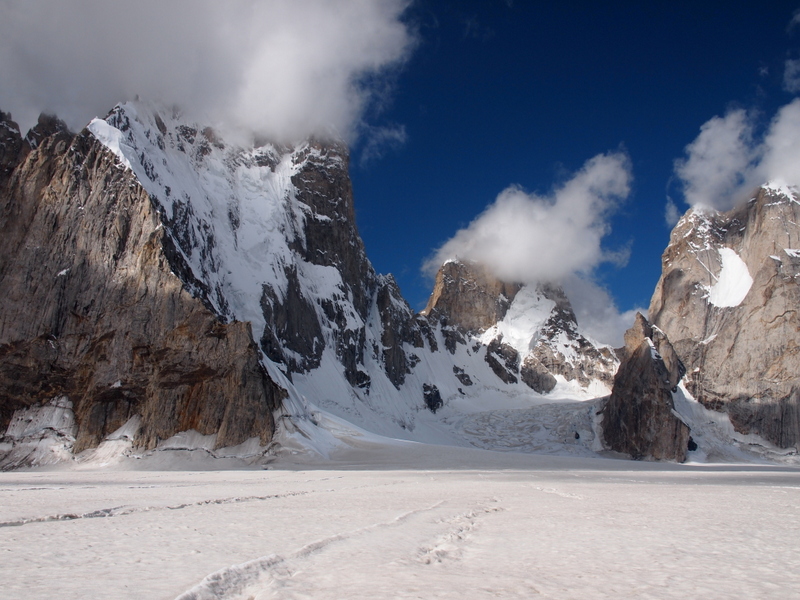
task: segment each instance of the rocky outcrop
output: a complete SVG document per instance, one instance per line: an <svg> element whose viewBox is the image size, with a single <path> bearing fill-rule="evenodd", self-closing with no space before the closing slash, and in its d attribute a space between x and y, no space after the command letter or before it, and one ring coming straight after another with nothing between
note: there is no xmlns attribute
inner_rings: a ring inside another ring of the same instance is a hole
<svg viewBox="0 0 800 600"><path fill-rule="evenodd" d="M505 383L517 383L520 359L518 351L509 345L502 342L502 337L491 340L486 349L485 360L495 374Z"/></svg>
<svg viewBox="0 0 800 600"><path fill-rule="evenodd" d="M525 384L536 392L542 394L550 393L555 387L558 382L551 372L537 359L534 356L530 355L524 359L520 369L520 375L521 379Z"/></svg>
<svg viewBox="0 0 800 600"><path fill-rule="evenodd" d="M287 288L283 298L279 298L270 286L264 285L260 304L266 325L260 341L261 348L272 361L286 365L288 373L302 373L319 366L325 343L315 308L310 301L303 296L297 274L296 268L289 267L284 271L287 281Z"/></svg>
<svg viewBox="0 0 800 600"><path fill-rule="evenodd" d="M533 349L532 357L542 367L554 375L561 375L568 381L577 380L581 386L587 386L594 380L600 381L610 387L619 362L615 352L612 348L598 344L590 340L580 332L575 314L565 293L560 287L552 285L539 285L539 291L543 297L553 302L553 307L541 330L538 342Z"/></svg>
<svg viewBox="0 0 800 600"><path fill-rule="evenodd" d="M474 263L452 260L445 263L437 274L435 287L423 315L440 324L447 349L453 354L459 344L466 345L470 337L478 337L486 347L484 358L494 374L505 384L516 384L519 380L538 393L549 393L557 385L557 375L586 387L596 380L610 387L619 362L613 349L591 341L580 332L575 314L565 293L559 286L548 284L529 285L509 284L498 280L485 268Z"/></svg>
<svg viewBox="0 0 800 600"><path fill-rule="evenodd" d="M13 121L10 114L0 111L0 187L9 178L11 174L23 157L23 151L24 143L19 130L17 123Z"/></svg>
<svg viewBox="0 0 800 600"><path fill-rule="evenodd" d="M192 429L204 434L216 434L216 446L231 446L256 435L266 445L274 431L273 414L285 393L266 373L249 324L231 321L209 309L177 275L187 269L156 205L134 175L87 130L74 137L56 122L45 118L30 139L37 143L7 179L0 198L0 286L4 296L0 319L0 428L5 429L17 409L47 405L55 398L66 398L73 408L76 422L74 452L93 446L135 415L142 417L135 443L148 449L177 432Z"/></svg>
<svg viewBox="0 0 800 600"><path fill-rule="evenodd" d="M602 409L602 427L604 444L610 449L627 454L635 459L675 460L681 463L685 460L689 442L689 428L675 412L672 395L685 371L666 335L648 322L641 314L637 314L634 326L626 332L623 358L618 371L614 378L612 393Z"/></svg>
<svg viewBox="0 0 800 600"><path fill-rule="evenodd" d="M438 387L435 384L423 384L423 395L425 404L428 409L435 414L437 410L442 407L443 403Z"/></svg>
<svg viewBox="0 0 800 600"><path fill-rule="evenodd" d="M433 291L422 314L426 316L439 317L445 325L456 326L469 333L481 333L503 319L521 285L505 283L497 279L484 267L475 263L452 260L443 264L437 273Z"/></svg>
<svg viewBox="0 0 800 600"><path fill-rule="evenodd" d="M783 448L797 445L800 440L800 239L800 205L795 192L776 186L765 186L748 202L726 213L703 209L691 209L677 224L662 258L662 273L650 305L650 319L669 336L679 357L687 367L686 387L696 399L708 408L726 412L738 433L756 433Z"/></svg>

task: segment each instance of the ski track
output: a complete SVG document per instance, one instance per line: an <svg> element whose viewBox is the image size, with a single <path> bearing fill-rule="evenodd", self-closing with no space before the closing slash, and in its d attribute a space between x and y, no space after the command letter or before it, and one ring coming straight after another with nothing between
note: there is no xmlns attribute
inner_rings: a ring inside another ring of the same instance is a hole
<svg viewBox="0 0 800 600"><path fill-rule="evenodd" d="M20 519L11 521L0 522L0 527L12 527L25 525L33 523L39 523L85 519L117 517L143 512L148 512L160 510L180 510L185 508L216 504L233 504L245 502L261 501L309 494L311 492L294 492L292 493L263 496L237 497L212 499L175 505L161 506L148 506L140 507L122 506L100 509L81 514L67 513Z"/></svg>
<svg viewBox="0 0 800 600"><path fill-rule="evenodd" d="M445 502L441 501L432 506L413 510L400 515L387 522L377 523L349 532L338 534L307 544L286 558L276 555L266 556L221 570L210 575L196 587L177 597L176 600L223 600L253 597L252 593L279 583L282 588L287 588L287 581L300 571L309 569L305 562L313 560L314 556L336 543L351 543L358 538L389 528L401 527L418 515L435 510Z"/></svg>
<svg viewBox="0 0 800 600"><path fill-rule="evenodd" d="M466 511L453 513L454 508L445 498L432 505L405 512L386 522L374 523L356 530L337 534L309 543L286 557L273 554L224 569L209 575L200 584L177 597L176 600L265 600L269 598L309 598L321 582L337 571L334 565L356 564L365 572L383 568L390 571L400 569L413 571L415 565L434 566L460 560L480 527L482 521L490 515L504 510L495 497L490 502L480 503ZM333 577L333 582L323 588L325 594L335 594L337 588L348 587L348 583ZM365 597L371 593L361 590L354 590L341 597Z"/></svg>
<svg viewBox="0 0 800 600"><path fill-rule="evenodd" d="M312 491L300 491L271 495L221 498L208 499L174 505L156 506L120 506L93 510L85 513L64 513L4 521L0 521L0 528L7 527L16 527L31 524L84 519L105 518L125 516L138 513L168 510L172 511L201 506L245 503L281 499L318 493L333 493L339 491L332 488ZM20 488L18 491L59 490L65 488ZM316 480L308 479L305 483L330 481L342 477L331 477ZM128 486L128 489L157 489L157 486ZM350 489L366 489L377 486L372 485L361 485ZM383 483L377 487L382 487L392 485L392 483ZM0 492L11 490L7 489L0 489Z"/></svg>
<svg viewBox="0 0 800 600"><path fill-rule="evenodd" d="M700 468L594 459L538 457L465 449L410 446L390 448L379 462L342 464L340 469L207 472L21 472L0 475L0 522L30 519L25 525L0 527L0 597L4 600L43 600L55 597L130 600L315 600L407 598L467 600L489 598L613 599L626 598L786 599L800 596L800 559L795 550L800 527L800 472L791 468L742 466ZM422 451L440 462L411 470L405 466L419 460ZM59 521L33 520L72 513L82 518Z"/></svg>

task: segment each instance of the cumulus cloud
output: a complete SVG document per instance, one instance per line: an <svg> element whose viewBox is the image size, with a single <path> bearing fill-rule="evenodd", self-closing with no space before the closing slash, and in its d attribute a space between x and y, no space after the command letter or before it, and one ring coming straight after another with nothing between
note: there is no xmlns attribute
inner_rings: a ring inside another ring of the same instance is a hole
<svg viewBox="0 0 800 600"><path fill-rule="evenodd" d="M745 110L739 109L727 113L724 117L714 117L701 126L700 135L686 147L687 158L676 161L675 171L683 186L685 200L691 205L704 205L713 206L723 198L733 198L743 185L750 169L753 158L752 124Z"/></svg>
<svg viewBox="0 0 800 600"><path fill-rule="evenodd" d="M624 332L633 325L636 312L647 314L647 308L637 307L626 311L620 312L613 299L606 289L590 278L572 275L562 280L562 285L571 303L582 332L598 341L618 348L624 345Z"/></svg>
<svg viewBox="0 0 800 600"><path fill-rule="evenodd" d="M775 182L790 186L800 186L800 98L780 108L762 135L756 135L756 118L740 109L728 112L724 117L716 116L703 125L697 138L686 147L686 157L675 162L675 172L681 181L686 202L693 206L703 205L720 210L728 210L744 199L758 186L768 182Z"/></svg>
<svg viewBox="0 0 800 600"><path fill-rule="evenodd" d="M781 108L773 120L761 146L755 150L759 160L755 169L755 173L750 179L756 179L760 183L767 181L775 181L791 186L800 186L800 99L796 99L791 103Z"/></svg>
<svg viewBox="0 0 800 600"><path fill-rule="evenodd" d="M501 280L524 282L555 281L577 272L589 272L604 260L614 260L615 256L602 249L602 239L609 231L608 216L630 192L631 171L628 157L621 153L597 155L590 160L572 178L546 197L527 193L517 186L506 188L485 211L436 251L422 268L429 274L434 274L442 263L451 258L475 261L484 264Z"/></svg>
<svg viewBox="0 0 800 600"><path fill-rule="evenodd" d="M672 228L676 225L680 218L681 214L676 203L672 199L668 197L667 202L665 206L665 221L668 227Z"/></svg>
<svg viewBox="0 0 800 600"><path fill-rule="evenodd" d="M620 314L608 293L592 281L592 271L603 262L622 264L627 261L629 250L609 251L602 246L603 239L609 231L608 218L629 193L632 177L629 158L621 152L595 156L565 183L546 196L527 193L515 185L505 189L485 211L441 247L423 264L423 271L432 276L447 259L473 260L484 265L501 280L533 284L541 282L552 282L564 285L582 329L603 343L617 344L633 321L627 313Z"/></svg>
<svg viewBox="0 0 800 600"><path fill-rule="evenodd" d="M382 76L403 62L414 46L414 37L402 19L408 0L229 0L225 3L212 0L66 0L58 2L0 0L0 108L10 111L23 128L33 124L40 110L58 114L77 130L95 115L102 115L117 103L137 96L180 106L193 113L280 139L293 139L335 131L350 142L359 135L365 110L382 88Z"/></svg>

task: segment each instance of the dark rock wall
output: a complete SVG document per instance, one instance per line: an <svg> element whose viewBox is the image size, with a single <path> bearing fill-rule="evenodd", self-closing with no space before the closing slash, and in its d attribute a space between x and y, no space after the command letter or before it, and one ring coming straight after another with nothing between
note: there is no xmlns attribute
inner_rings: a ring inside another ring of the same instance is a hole
<svg viewBox="0 0 800 600"><path fill-rule="evenodd" d="M171 242L147 194L127 169L86 131L76 136L57 128L36 138L37 145L3 182L0 192L0 287L3 291L3 309L0 313L0 429L6 426L15 409L47 402L56 395L67 395L73 403L78 425L75 452L95 445L136 413L143 417L136 442L148 448L182 430L194 429L204 434L218 433L217 446L235 445L254 435L267 444L274 430L272 415L285 393L264 371L248 323L225 323L185 290L164 250Z"/></svg>
<svg viewBox="0 0 800 600"><path fill-rule="evenodd" d="M627 454L636 459L674 460L680 462L685 461L689 438L689 427L675 414L672 394L685 370L665 335L650 325L642 315L637 314L636 323L625 335L626 343L623 360L615 376L612 393L602 409L602 426L604 443L610 449Z"/></svg>

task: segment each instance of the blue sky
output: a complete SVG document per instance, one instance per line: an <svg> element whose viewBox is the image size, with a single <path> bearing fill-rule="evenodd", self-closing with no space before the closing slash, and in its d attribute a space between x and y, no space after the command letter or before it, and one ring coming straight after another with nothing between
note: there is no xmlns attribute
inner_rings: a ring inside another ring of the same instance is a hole
<svg viewBox="0 0 800 600"><path fill-rule="evenodd" d="M630 195L608 219L611 230L602 243L607 250L631 250L626 266L603 264L594 272L596 280L610 291L620 310L647 306L660 273L660 256L670 240L664 213L668 194L685 211L680 183L674 178L674 164L710 118L736 108L746 109L761 126L794 97L783 86L785 60L800 57L800 27L788 28L798 2L530 2L421 0L413 5L404 18L416 29L418 44L395 77L393 92L374 121L405 129L405 142L388 148L381 157L363 161L355 147L352 171L358 222L370 258L379 273L393 273L412 308L422 309L431 290L431 279L420 272L423 260L484 210L508 186L514 183L531 192L546 194L598 153L622 150L630 157L633 180Z"/></svg>
<svg viewBox="0 0 800 600"><path fill-rule="evenodd" d="M635 308L646 309L660 273L660 257L670 238L664 210L669 197L684 212L683 181L690 182L689 197L721 208L766 177L781 176L800 186L800 33L799 0L693 2L524 2L520 0L176 0L65 0L61 2L0 0L0 105L27 131L41 111L58 114L75 130L134 96L182 107L186 116L229 133L292 143L334 131L352 145L351 167L358 224L370 258L379 273L393 273L413 309L423 309L433 282L421 269L451 254L480 258L518 281L563 276L583 324L602 325L619 340ZM676 177L675 160L685 158L687 163Z"/></svg>

